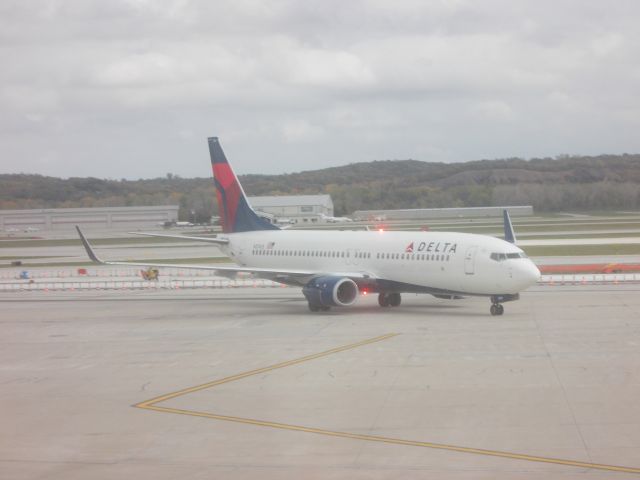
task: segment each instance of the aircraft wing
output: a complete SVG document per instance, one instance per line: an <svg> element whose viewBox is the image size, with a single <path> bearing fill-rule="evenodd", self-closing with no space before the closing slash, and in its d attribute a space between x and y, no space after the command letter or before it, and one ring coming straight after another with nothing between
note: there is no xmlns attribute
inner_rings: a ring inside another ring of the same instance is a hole
<svg viewBox="0 0 640 480"><path fill-rule="evenodd" d="M228 239L221 238L203 237L190 236L178 235L160 234L139 232L129 232L127 233L138 235L154 237L171 238L183 240L188 240L199 241L217 244L228 244Z"/></svg>
<svg viewBox="0 0 640 480"><path fill-rule="evenodd" d="M252 274L257 277L275 281L281 283L292 285L306 285L312 278L323 275L330 275L350 278L359 283L369 283L376 280L374 276L365 272L326 272L306 270L288 270L246 267L231 265L225 265L221 266L213 265L192 265L151 263L131 262L105 261L99 258L86 238L78 226L75 226L89 258L96 264L109 265L131 266L192 269L212 271L223 276L230 276L239 273L247 273Z"/></svg>

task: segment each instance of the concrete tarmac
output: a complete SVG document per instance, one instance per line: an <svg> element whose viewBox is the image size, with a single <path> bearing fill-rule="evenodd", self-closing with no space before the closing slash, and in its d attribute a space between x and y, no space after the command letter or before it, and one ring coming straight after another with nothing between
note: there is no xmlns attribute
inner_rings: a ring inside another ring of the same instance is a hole
<svg viewBox="0 0 640 480"><path fill-rule="evenodd" d="M19 293L2 295L0 366L0 479L222 478L229 479L280 478L344 478L355 479L422 478L455 479L640 478L640 297L637 284L611 286L537 287L523 294L521 301L505 304L505 316L490 317L488 299L441 300L428 296L404 295L401 307L381 309L373 296L363 297L356 307L311 315L298 289L249 289L184 292Z"/></svg>

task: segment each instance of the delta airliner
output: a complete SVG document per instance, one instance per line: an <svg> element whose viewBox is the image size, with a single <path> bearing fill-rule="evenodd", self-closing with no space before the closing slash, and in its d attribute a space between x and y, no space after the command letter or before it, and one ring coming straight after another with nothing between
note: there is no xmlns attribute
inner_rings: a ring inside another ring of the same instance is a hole
<svg viewBox="0 0 640 480"><path fill-rule="evenodd" d="M401 304L401 293L426 293L440 298L457 299L466 296L486 296L491 300L491 315L503 315L503 302L517 300L520 292L535 284L541 276L538 268L515 243L515 237L508 212L504 211L505 240L489 236L454 232L349 231L320 231L282 230L256 214L250 207L240 184L225 156L217 137L211 137L208 141L223 232L215 238L149 234L144 235L195 240L217 244L237 265L231 266L197 266L179 265L180 268L205 269L225 275L243 272L289 285L300 286L311 311L324 311L334 307L345 307L353 305L361 293L377 293L380 307L395 307ZM89 257L96 263L112 265L126 265L172 267L177 265L103 261L98 258L80 229L76 227Z"/></svg>

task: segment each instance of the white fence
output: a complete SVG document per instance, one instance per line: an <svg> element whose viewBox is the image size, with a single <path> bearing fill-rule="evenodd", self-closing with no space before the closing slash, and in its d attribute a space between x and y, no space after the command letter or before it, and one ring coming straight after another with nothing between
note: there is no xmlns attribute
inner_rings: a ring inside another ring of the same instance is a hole
<svg viewBox="0 0 640 480"><path fill-rule="evenodd" d="M630 283L640 283L640 273L629 273L625 274L621 273L615 274L570 274L542 275L538 285L572 285L595 284L607 284Z"/></svg>
<svg viewBox="0 0 640 480"><path fill-rule="evenodd" d="M25 266L24 268L8 269L0 269L0 281L18 279L23 271L28 273L28 278L33 279L59 279L82 278L117 278L136 277L140 278L142 267L134 268L86 268L86 274L79 274L76 269L60 269L56 270L42 269L30 269ZM186 269L178 267L171 268L161 268L161 275L171 277L209 277L213 276L211 271L202 270Z"/></svg>
<svg viewBox="0 0 640 480"><path fill-rule="evenodd" d="M152 281L138 280L101 280L97 278L83 279L83 281L63 280L55 278L51 280L36 279L0 282L0 292L37 291L82 291L117 290L146 290L151 291L185 289L194 289L251 288L282 288L287 286L269 280L259 279L214 279L210 278L194 279L173 279ZM537 284L547 286L640 283L640 273L634 274L590 274L560 275L543 275Z"/></svg>
<svg viewBox="0 0 640 480"><path fill-rule="evenodd" d="M162 290L215 288L281 288L287 286L268 280L259 279L243 280L216 280L212 279L194 280L175 280L146 281L142 280L126 281L44 281L0 283L0 292L35 291L55 291L120 290Z"/></svg>

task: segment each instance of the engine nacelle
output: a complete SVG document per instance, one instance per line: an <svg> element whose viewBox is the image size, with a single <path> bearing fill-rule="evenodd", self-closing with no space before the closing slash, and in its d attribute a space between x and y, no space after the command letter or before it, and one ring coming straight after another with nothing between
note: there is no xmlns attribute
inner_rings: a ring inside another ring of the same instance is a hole
<svg viewBox="0 0 640 480"><path fill-rule="evenodd" d="M350 279L345 277L323 276L312 279L308 284L304 286L302 291L310 305L322 306L326 307L333 306L349 306L355 303L359 291L356 283Z"/></svg>

